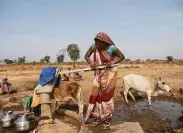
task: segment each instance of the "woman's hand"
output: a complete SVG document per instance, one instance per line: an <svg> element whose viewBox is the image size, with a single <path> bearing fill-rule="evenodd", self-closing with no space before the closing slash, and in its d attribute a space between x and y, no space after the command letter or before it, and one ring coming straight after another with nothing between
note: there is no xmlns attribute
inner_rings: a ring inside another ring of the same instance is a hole
<svg viewBox="0 0 183 133"><path fill-rule="evenodd" d="M106 64L106 68L111 68L111 65L114 63L106 63L105 66Z"/></svg>
<svg viewBox="0 0 183 133"><path fill-rule="evenodd" d="M96 69L98 65L95 63L91 63L90 66L92 70L95 70Z"/></svg>

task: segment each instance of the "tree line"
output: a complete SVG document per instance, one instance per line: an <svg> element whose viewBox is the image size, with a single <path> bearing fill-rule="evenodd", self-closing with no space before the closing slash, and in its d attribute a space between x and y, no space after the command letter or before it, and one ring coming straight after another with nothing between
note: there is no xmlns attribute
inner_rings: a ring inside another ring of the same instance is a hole
<svg viewBox="0 0 183 133"><path fill-rule="evenodd" d="M69 44L66 49L67 52L70 58L73 62L75 62L80 59L80 49L78 45L76 44ZM26 57L24 56L22 57L20 57L16 60L4 59L4 62L7 64L22 64L26 63ZM51 57L47 55L43 57L42 57L39 62L42 63L50 63L50 61ZM57 55L56 59L57 61L57 63L61 63L64 62L64 54L61 54ZM172 62L174 59L174 57L172 56L167 56L166 59L167 61ZM145 61L160 61L157 59L152 59L154 60L148 59ZM125 58L125 62L130 62L131 60L127 58L126 60ZM138 61L142 61L140 59L136 59L138 60L134 60L138 62ZM36 61L33 62L36 63Z"/></svg>
<svg viewBox="0 0 183 133"><path fill-rule="evenodd" d="M173 56L168 56L167 55L166 60L167 61L171 62L175 60ZM165 60L155 59L145 59L147 60L143 60L144 61L150 62L150 61L154 62L152 61L165 61ZM132 61L133 60L129 59L128 58L123 61L128 62ZM134 60L133 61L139 62L142 61L142 60L138 59Z"/></svg>
<svg viewBox="0 0 183 133"><path fill-rule="evenodd" d="M80 49L78 45L76 44L69 44L66 49L69 56L72 61L75 62L80 59ZM26 63L26 57L24 56L22 57L20 57L16 60L4 59L3 61L7 64L22 64ZM42 57L39 62L42 63L50 63L50 61L51 57L47 55L43 57ZM65 62L64 61L64 54L59 54L61 55L57 55L56 59L58 64L59 63ZM35 60L34 62L36 62Z"/></svg>

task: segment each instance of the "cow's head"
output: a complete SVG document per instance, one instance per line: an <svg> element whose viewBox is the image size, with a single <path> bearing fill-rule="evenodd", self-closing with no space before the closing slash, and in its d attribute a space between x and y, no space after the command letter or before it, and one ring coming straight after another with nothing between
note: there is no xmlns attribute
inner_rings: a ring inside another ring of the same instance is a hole
<svg viewBox="0 0 183 133"><path fill-rule="evenodd" d="M170 87L166 84L168 83L160 77L159 76L158 83L157 81L158 86L162 91L171 92L171 91Z"/></svg>

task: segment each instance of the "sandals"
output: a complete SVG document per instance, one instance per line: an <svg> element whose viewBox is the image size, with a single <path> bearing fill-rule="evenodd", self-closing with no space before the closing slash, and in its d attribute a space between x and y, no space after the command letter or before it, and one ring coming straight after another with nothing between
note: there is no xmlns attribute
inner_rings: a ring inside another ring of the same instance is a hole
<svg viewBox="0 0 183 133"><path fill-rule="evenodd" d="M110 122L105 122L103 125L103 129L106 130L110 129Z"/></svg>

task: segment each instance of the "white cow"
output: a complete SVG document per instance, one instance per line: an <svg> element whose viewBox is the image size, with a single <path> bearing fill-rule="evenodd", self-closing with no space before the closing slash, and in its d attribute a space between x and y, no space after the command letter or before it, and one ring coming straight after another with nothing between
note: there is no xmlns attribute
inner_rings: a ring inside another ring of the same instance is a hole
<svg viewBox="0 0 183 133"><path fill-rule="evenodd" d="M130 74L123 77L123 82L124 94L125 100L128 104L127 94L129 93L133 100L135 101L135 99L133 95L132 94L129 89L132 89L137 91L138 92L143 92L147 93L148 101L149 105L151 105L151 95L153 94L157 94L160 90L162 91L171 92L171 90L169 86L167 84L161 77L159 78L158 79L152 76L150 77L145 77L138 75L134 74Z"/></svg>

